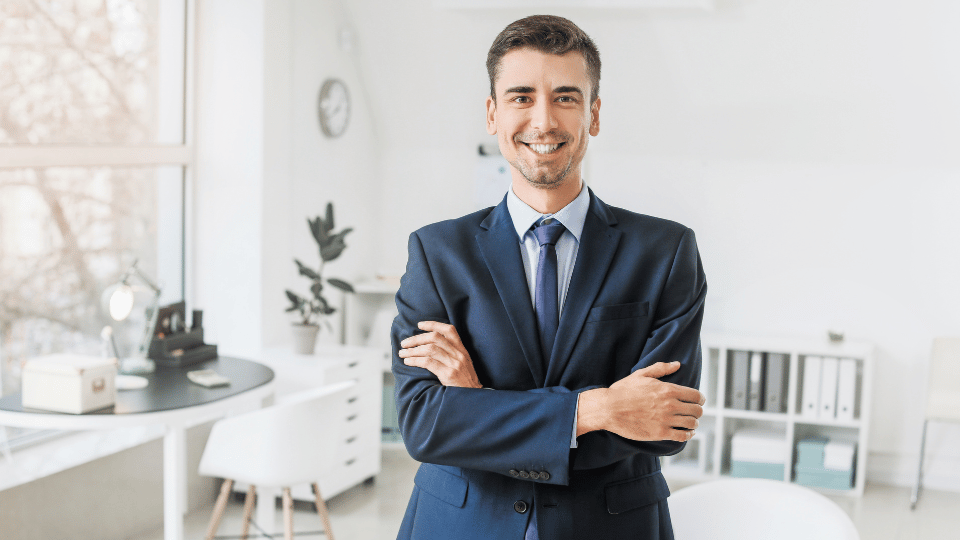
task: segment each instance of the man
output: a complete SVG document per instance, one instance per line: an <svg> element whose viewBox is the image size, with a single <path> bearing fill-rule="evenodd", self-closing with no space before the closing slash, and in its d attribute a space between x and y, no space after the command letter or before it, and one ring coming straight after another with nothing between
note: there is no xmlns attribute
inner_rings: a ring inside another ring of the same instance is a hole
<svg viewBox="0 0 960 540"><path fill-rule="evenodd" d="M693 232L679 224L607 206L582 184L581 165L590 136L599 134L599 55L591 39L569 20L538 15L513 22L496 38L487 58L492 93L487 100L487 127L511 166L512 188L500 205L464 217L427 226L411 234L407 270L396 298L399 314L391 328L400 430L409 453L422 463L398 539L673 539L666 499L669 493L656 456L677 453L692 436L702 413L703 397L698 391L701 361L699 338L706 286Z"/></svg>

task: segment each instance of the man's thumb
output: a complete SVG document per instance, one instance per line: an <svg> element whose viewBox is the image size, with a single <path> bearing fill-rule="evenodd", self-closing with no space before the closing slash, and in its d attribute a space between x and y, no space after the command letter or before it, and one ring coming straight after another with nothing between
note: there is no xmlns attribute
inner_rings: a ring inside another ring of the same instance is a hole
<svg viewBox="0 0 960 540"><path fill-rule="evenodd" d="M637 371L643 376L654 378L660 378L675 372L680 368L680 362L675 361L669 363L659 362Z"/></svg>

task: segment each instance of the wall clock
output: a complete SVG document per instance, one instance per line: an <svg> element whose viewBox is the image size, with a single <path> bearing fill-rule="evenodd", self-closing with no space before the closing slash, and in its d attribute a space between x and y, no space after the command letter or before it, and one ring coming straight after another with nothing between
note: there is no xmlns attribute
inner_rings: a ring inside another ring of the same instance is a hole
<svg viewBox="0 0 960 540"><path fill-rule="evenodd" d="M336 138L343 134L348 124L350 115L350 100L346 85L340 79L329 78L322 85L319 96L318 116L322 131L327 137Z"/></svg>

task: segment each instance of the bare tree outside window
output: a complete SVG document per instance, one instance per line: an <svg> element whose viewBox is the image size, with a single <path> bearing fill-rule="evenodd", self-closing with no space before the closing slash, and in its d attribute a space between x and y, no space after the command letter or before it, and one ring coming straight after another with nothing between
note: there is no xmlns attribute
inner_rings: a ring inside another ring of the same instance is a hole
<svg viewBox="0 0 960 540"><path fill-rule="evenodd" d="M22 360L34 355L62 351L99 353L99 331L110 322L99 301L104 288L115 281L136 257L145 271L154 275L157 266L160 168L106 167L40 167L0 170L0 380L3 394L19 391L19 371ZM157 0L5 0L0 3L0 145L134 145L156 143L158 114Z"/></svg>

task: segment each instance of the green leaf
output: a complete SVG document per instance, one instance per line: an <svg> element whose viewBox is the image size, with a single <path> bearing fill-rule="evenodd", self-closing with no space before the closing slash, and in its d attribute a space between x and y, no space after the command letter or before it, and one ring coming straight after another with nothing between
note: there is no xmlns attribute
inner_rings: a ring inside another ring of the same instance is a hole
<svg viewBox="0 0 960 540"><path fill-rule="evenodd" d="M285 290L287 296L295 306L301 305L304 301L304 299L295 293L289 290Z"/></svg>
<svg viewBox="0 0 960 540"><path fill-rule="evenodd" d="M329 284L345 292L354 293L355 291L351 284L343 280L336 278L329 278L327 281Z"/></svg>
<svg viewBox="0 0 960 540"><path fill-rule="evenodd" d="M340 232L330 237L329 236L329 241L320 245L320 254L323 261L328 262L338 258L347 247L344 240L346 235L354 230L351 228L347 228Z"/></svg>
<svg viewBox="0 0 960 540"><path fill-rule="evenodd" d="M334 222L334 211L332 202L328 202L326 208L326 223L328 231L332 231L335 227Z"/></svg>
<svg viewBox="0 0 960 540"><path fill-rule="evenodd" d="M298 260L294 258L294 260L298 267L300 275L305 276L313 280L318 280L322 279L320 275L312 269L308 267Z"/></svg>
<svg viewBox="0 0 960 540"><path fill-rule="evenodd" d="M318 280L313 283L311 287L311 292L315 298L321 298L321 293L323 286L322 282Z"/></svg>

